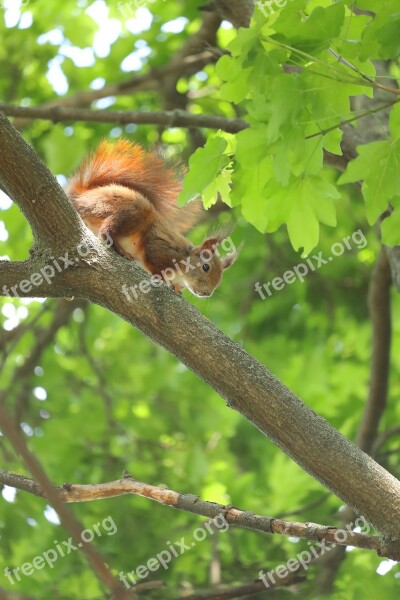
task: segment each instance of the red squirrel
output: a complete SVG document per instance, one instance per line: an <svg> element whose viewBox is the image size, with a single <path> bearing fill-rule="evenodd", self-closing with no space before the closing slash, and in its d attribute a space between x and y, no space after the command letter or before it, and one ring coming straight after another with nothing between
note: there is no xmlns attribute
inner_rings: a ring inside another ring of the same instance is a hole
<svg viewBox="0 0 400 600"><path fill-rule="evenodd" d="M179 209L176 198L181 190L181 184L175 171L167 166L164 160L155 153L146 151L139 145L122 139L114 143L103 141L93 155L87 157L67 185L66 193L88 228L102 239L111 239L116 250L123 256L139 262L149 272L160 277L179 292L185 287L198 297L209 297L221 281L223 271L234 263L238 255L238 250L221 259L217 248L225 236L221 233L205 239L200 246L193 246L183 234L190 230L199 220L203 210L200 201L194 201Z"/></svg>

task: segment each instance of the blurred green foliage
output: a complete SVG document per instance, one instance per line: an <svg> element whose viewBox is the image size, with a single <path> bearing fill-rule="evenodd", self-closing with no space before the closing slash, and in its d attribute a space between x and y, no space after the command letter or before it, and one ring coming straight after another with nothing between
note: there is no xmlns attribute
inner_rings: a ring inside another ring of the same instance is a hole
<svg viewBox="0 0 400 600"><path fill-rule="evenodd" d="M320 501L316 507L306 509L295 519L337 525L341 503L244 419L226 407L220 397L169 354L114 315L94 305L74 309L70 321L37 356L34 373L16 377L51 325L57 302L1 298L3 349L0 359L1 388L7 390L7 407L18 414L26 439L54 483L95 483L116 480L126 468L136 479L274 517ZM244 205L232 211L235 244L245 241L240 260L227 272L222 285L209 301L186 296L203 314L260 360L303 400L349 438L354 440L368 391L371 329L367 308L368 284L379 246L374 230L367 224L363 203L356 190L341 188L341 197L334 199L337 227L322 226L316 252L329 257L331 246L360 229L368 242L365 247L356 246L314 272L262 300L253 286L269 282L301 262L282 226L273 234L263 235L247 222L251 205L246 190L251 175L244 164L246 180L236 173L236 197L243 191ZM50 3L46 0L31 0L18 10L20 3L6 0L0 13L0 96L3 101L30 106L134 76L120 65L133 52L136 72L147 73L151 67L164 65L200 24L199 2L153 2L135 12L133 3L122 2L95 3L85 0ZM0 586L35 598L90 599L103 596L99 584L78 551L58 560L52 569L45 567L12 586L2 571L27 563L70 535L56 523L42 500L23 492L5 489L0 500ZM189 541L204 519L134 497L125 496L71 506L74 513L87 529L111 515L119 531L114 535L104 535L95 542L113 572L131 571L185 535ZM101 138L125 136L147 145L154 143L168 144L172 156L188 156L190 144L187 132L176 129L161 131L151 126L112 127L100 124L53 125L45 121L34 121L22 132L55 175L67 176ZM232 584L256 580L259 570L274 568L307 547L306 542L231 528L217 536L223 582ZM366 600L382 594L387 600L398 598L398 566L381 576L377 571L384 561L372 553L355 549L348 553L337 578L334 600ZM171 563L169 570L153 573L151 579L164 579L169 589L147 592L149 599L175 597L178 590L207 586L214 544L211 536ZM235 116L226 87L220 94L220 76L211 65L200 75L181 81L182 90L200 91L191 102L192 111ZM16 260L27 258L32 240L29 228L18 208L1 196L1 256ZM394 336L390 398L381 429L399 422L400 406L394 403L399 394L399 303L393 317ZM115 109L159 110L162 106L156 90L112 98L108 105ZM7 440L0 436L0 455L5 469L26 473ZM399 465L395 439L382 448L381 462L398 476ZM310 569L307 582L298 587L301 598L315 597L316 569ZM257 162L243 135L236 140L243 146L237 157ZM220 30L219 41L223 48L237 35L227 26ZM323 173L328 185L335 189L338 175L327 167ZM294 21L282 15L282 26L300 34ZM384 23L375 44L387 49ZM286 104L286 90L276 87L276 100ZM296 0L289 5L306 7L305 0ZM331 5L330 1L313 2L313 7ZM279 591L277 597L290 597L289 591ZM200 237L207 224L192 235ZM258 202L257 187L251 197ZM242 29L241 37L253 35ZM340 21L339 8L333 17Z"/></svg>

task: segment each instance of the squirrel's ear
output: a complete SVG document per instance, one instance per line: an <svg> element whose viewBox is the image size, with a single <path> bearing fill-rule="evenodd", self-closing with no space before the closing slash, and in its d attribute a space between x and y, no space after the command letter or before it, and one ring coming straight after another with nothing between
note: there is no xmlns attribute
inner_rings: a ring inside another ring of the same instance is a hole
<svg viewBox="0 0 400 600"><path fill-rule="evenodd" d="M210 237L205 240L202 244L200 250L208 250L214 253L219 243L219 241L217 237Z"/></svg>
<svg viewBox="0 0 400 600"><path fill-rule="evenodd" d="M229 237L232 232L234 228L230 225L225 225L215 232L212 233L209 238L204 241L201 247L202 251L204 249L210 250L213 254L215 252L218 245L222 243L225 239Z"/></svg>
<svg viewBox="0 0 400 600"><path fill-rule="evenodd" d="M239 255L241 249L243 245L243 241L239 246L234 253L231 254L224 257L221 262L224 270L228 268L233 265L236 261Z"/></svg>

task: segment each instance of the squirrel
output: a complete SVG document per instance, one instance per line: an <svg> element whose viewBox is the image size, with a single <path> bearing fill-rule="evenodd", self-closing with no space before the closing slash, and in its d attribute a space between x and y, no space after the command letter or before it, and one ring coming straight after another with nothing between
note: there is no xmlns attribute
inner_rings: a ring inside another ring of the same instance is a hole
<svg viewBox="0 0 400 600"><path fill-rule="evenodd" d="M138 262L153 275L157 275L178 292L186 288L198 297L209 297L221 281L223 271L234 263L238 255L237 250L221 259L217 248L226 236L221 232L205 239L200 246L194 246L184 235L201 220L202 204L200 200L192 201L180 209L177 204L177 197L182 187L175 170L166 165L166 161L153 152L146 151L138 144L123 139L113 143L103 141L94 153L86 158L67 184L66 191L67 195L84 222L91 231L102 239L112 240L115 250L121 255Z"/></svg>

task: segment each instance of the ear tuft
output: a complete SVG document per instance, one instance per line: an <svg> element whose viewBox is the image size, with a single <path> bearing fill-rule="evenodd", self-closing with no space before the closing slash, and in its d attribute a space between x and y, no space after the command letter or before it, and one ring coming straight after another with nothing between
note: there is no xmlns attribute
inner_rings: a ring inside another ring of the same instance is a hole
<svg viewBox="0 0 400 600"><path fill-rule="evenodd" d="M241 250L243 246L243 242L242 242L234 253L231 254L224 257L221 262L224 270L228 268L234 264L238 258Z"/></svg>
<svg viewBox="0 0 400 600"><path fill-rule="evenodd" d="M219 243L219 241L217 237L210 237L210 238L205 239L200 248L202 250L208 250L214 253Z"/></svg>
<svg viewBox="0 0 400 600"><path fill-rule="evenodd" d="M227 224L221 227L215 231L211 232L209 237L205 240L201 246L201 249L205 249L209 250L214 253L218 245L222 243L224 240L230 236L234 229L234 226Z"/></svg>
<svg viewBox="0 0 400 600"><path fill-rule="evenodd" d="M217 238L219 245L225 239L231 236L235 228L234 225L230 224L223 224L214 234L213 232L212 236Z"/></svg>

